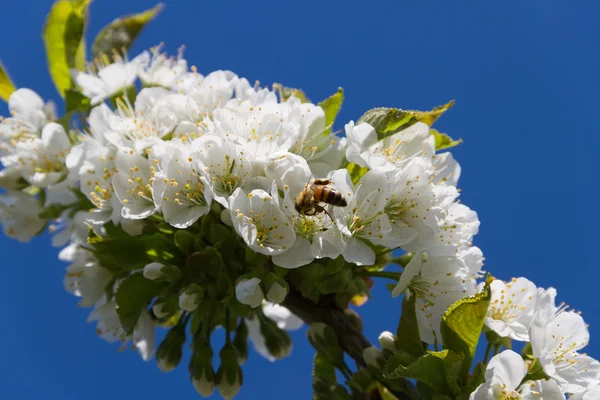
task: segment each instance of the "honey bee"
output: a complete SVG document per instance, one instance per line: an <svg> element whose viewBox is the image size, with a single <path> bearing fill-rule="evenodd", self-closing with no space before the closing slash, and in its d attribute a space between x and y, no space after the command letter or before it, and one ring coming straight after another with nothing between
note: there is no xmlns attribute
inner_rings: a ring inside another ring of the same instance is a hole
<svg viewBox="0 0 600 400"><path fill-rule="evenodd" d="M347 205L347 201L341 192L330 186L330 180L322 179L315 179L312 184L306 184L304 189L298 195L295 202L295 208L298 213L303 215L312 216L316 215L322 212L326 213L333 222L333 219L327 210L321 205L319 203L329 204L335 206L344 207Z"/></svg>

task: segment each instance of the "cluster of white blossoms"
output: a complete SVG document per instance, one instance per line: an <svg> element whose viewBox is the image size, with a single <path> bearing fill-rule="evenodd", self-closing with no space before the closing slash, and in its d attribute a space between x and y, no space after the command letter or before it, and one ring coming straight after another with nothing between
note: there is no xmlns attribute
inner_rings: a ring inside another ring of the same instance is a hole
<svg viewBox="0 0 600 400"><path fill-rule="evenodd" d="M484 259L481 250L471 244L480 224L476 213L460 202L457 186L461 168L449 152L436 153L435 138L426 122L418 122L382 138L368 122L346 123L343 137L332 129L330 110L284 93L255 85L229 71L217 71L203 76L180 56L172 59L154 49L135 58L98 62L86 72L72 70L72 77L80 92L90 99L91 111L80 131L57 122L53 108L28 88L15 91L8 102L11 115L0 123L0 188L0 222L7 235L26 242L49 224L56 246L69 245L60 252L60 259L70 263L64 281L66 290L81 298L81 307L94 307L88 320L97 322L97 333L109 342L132 343L145 360L153 357L156 320L168 317L171 304L158 301L141 313L131 334L126 334L113 296L127 275L117 275L103 267L88 244L88 228L103 238L108 223L133 236L141 235L149 221L161 221L181 231L194 226L211 213L236 232L248 249L265 256L277 267L295 269L325 258L340 258L355 267L382 264L381 258L398 249L412 255L391 295L415 299L415 311L422 342L441 345L440 325L443 313L456 301L477 293ZM471 395L471 399L504 399L565 398L564 393L579 393L571 398L591 399L598 390L600 363L579 352L588 342L588 330L580 315L555 307L555 291L539 289L523 277L509 283L491 282L492 299L485 326L502 337L529 342L548 379L522 383L528 367L520 356L509 350L494 357L487 367L486 382ZM286 281L265 282L253 272L237 277L234 297L244 305L258 309L281 329L297 329L303 323L281 304L289 293ZM322 203L307 216L296 204L316 179L329 181L323 188L344 199L345 206ZM195 284L179 292L178 310L192 313L199 305L204 292ZM244 319L257 351L270 359L275 359L265 342L257 315ZM143 267L143 278L159 281L180 273L158 260ZM199 393L212 393L215 381L193 379ZM160 369L171 370L173 364L166 358L159 360Z"/></svg>
<svg viewBox="0 0 600 400"><path fill-rule="evenodd" d="M500 337L530 343L532 356L536 358L549 379L523 382L529 365L525 363L523 357L510 350L506 350L493 358L488 365L485 376L486 380L471 396L472 400L514 399L537 399L552 400L565 399L565 393L575 394L569 398L592 399L598 393L600 382L600 362L580 352L589 342L589 332L584 320L578 313L566 310L566 306L555 306L556 290L539 288L532 282L524 278L516 278L507 283L497 280L490 283L491 301L485 321L485 326Z"/></svg>

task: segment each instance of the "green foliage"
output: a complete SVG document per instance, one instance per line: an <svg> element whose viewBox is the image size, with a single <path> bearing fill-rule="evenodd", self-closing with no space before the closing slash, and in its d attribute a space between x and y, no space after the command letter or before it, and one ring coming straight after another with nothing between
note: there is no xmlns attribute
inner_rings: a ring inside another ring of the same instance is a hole
<svg viewBox="0 0 600 400"><path fill-rule="evenodd" d="M248 358L248 329L242 317L234 332L234 339L232 342L232 344L236 350L238 355L238 363L241 364Z"/></svg>
<svg viewBox="0 0 600 400"><path fill-rule="evenodd" d="M364 122L369 123L376 131L379 139L382 139L390 135L400 131L418 122L423 122L430 126L446 111L453 106L454 101L451 101L446 104L437 107L429 111L406 110L394 108L377 108L367 111L359 120L357 124Z"/></svg>
<svg viewBox="0 0 600 400"><path fill-rule="evenodd" d="M49 14L46 19L42 34L45 45L49 71L56 87L61 96L65 96L66 90L72 87L72 81L70 73L71 67L82 71L85 66L85 47L84 34L87 23L88 6L91 0L58 0L53 5Z"/></svg>
<svg viewBox="0 0 600 400"><path fill-rule="evenodd" d="M127 335L131 335L137 323L142 311L146 308L148 302L158 295L165 286L165 284L155 282L147 279L140 273L135 273L124 279L120 284L115 294L115 299L117 307L117 313L122 326Z"/></svg>
<svg viewBox="0 0 600 400"><path fill-rule="evenodd" d="M102 267L115 272L124 271L132 271L137 270L154 261L162 262L166 264L174 264L179 265L183 263L183 256L172 241L161 233L145 234L133 237L128 235L118 228L111 228L112 232L109 236L101 237L92 232L87 242L91 244L96 257Z"/></svg>
<svg viewBox="0 0 600 400"><path fill-rule="evenodd" d="M286 87L281 84L277 83L273 85L273 89L277 91L281 100L282 101L286 101L292 96L297 98L303 103L310 103L310 99L308 99L303 90L299 89Z"/></svg>
<svg viewBox="0 0 600 400"><path fill-rule="evenodd" d="M491 294L488 282L481 293L460 300L449 307L442 317L441 328L441 332L445 348L451 350L464 358L463 371L464 377L468 373L482 330L489 305Z"/></svg>
<svg viewBox="0 0 600 400"><path fill-rule="evenodd" d="M462 143L462 139L455 140L445 133L441 133L435 129L431 128L430 133L434 136L435 140L435 149L439 151L440 150L444 150L449 148L454 147Z"/></svg>
<svg viewBox="0 0 600 400"><path fill-rule="evenodd" d="M401 317L397 329L396 334L397 338L395 342L397 350L404 352L415 358L419 357L425 354L423 344L420 338L419 330L416 315L415 308L416 296L412 296L408 299L404 298Z"/></svg>
<svg viewBox="0 0 600 400"><path fill-rule="evenodd" d="M271 355L276 358L279 359L283 358L288 355L291 349L291 339L288 333L278 327L275 321L265 316L261 312L257 312L257 317L260 323L260 333L264 338L266 347Z"/></svg>
<svg viewBox="0 0 600 400"><path fill-rule="evenodd" d="M4 101L8 101L11 94L16 90L14 85L0 59L0 98L4 100Z"/></svg>
<svg viewBox="0 0 600 400"><path fill-rule="evenodd" d="M341 108L344 98L344 90L340 87L336 93L324 100L318 104L324 110L325 116L325 121L326 129L324 134L328 134L331 132L332 126Z"/></svg>
<svg viewBox="0 0 600 400"><path fill-rule="evenodd" d="M157 6L139 13L129 15L116 19L102 29L93 41L92 48L92 55L94 59L103 55L111 56L114 51L119 52L128 50L146 24L153 20L164 8L163 4L158 4Z"/></svg>
<svg viewBox="0 0 600 400"><path fill-rule="evenodd" d="M353 163L348 163L346 167L348 171L353 184L356 184L360 179L364 175L368 172L368 167L361 167Z"/></svg>
<svg viewBox="0 0 600 400"><path fill-rule="evenodd" d="M309 341L314 348L331 362L335 367L340 367L343 363L343 352L339 345L338 339L333 328L323 323L312 323L307 333Z"/></svg>
<svg viewBox="0 0 600 400"><path fill-rule="evenodd" d="M74 111L81 111L87 113L90 109L90 99L85 96L75 89L70 88L65 90L65 99L66 109L67 113Z"/></svg>
<svg viewBox="0 0 600 400"><path fill-rule="evenodd" d="M398 399L395 395L391 393L389 389L387 388L382 384L378 382L376 383L377 391L381 398L381 400L398 400Z"/></svg>
<svg viewBox="0 0 600 400"><path fill-rule="evenodd" d="M529 381L542 380L546 380L551 379L545 372L541 364L537 358L531 364L528 369L527 374L523 380L523 382Z"/></svg>
<svg viewBox="0 0 600 400"><path fill-rule="evenodd" d="M461 369L463 362L463 358L452 351L444 350L441 352L431 354L439 354L443 361L444 367L444 374L448 385L453 395L458 395L461 391L460 381L461 379Z"/></svg>
<svg viewBox="0 0 600 400"><path fill-rule="evenodd" d="M346 390L342 385L338 384L335 371L335 367L332 362L323 355L318 352L315 356L313 364L313 392L314 390L313 400L344 400L350 398Z"/></svg>
<svg viewBox="0 0 600 400"><path fill-rule="evenodd" d="M474 368L473 373L469 376L467 388L466 388L465 392L470 393L474 391L477 387L485 382L485 375L486 365L482 362L478 362Z"/></svg>
<svg viewBox="0 0 600 400"><path fill-rule="evenodd" d="M187 256L191 254L194 250L194 243L195 237L192 233L187 230L177 230L174 235L174 242L177 247L181 252Z"/></svg>
<svg viewBox="0 0 600 400"><path fill-rule="evenodd" d="M384 377L388 379L397 379L399 378L414 379L427 385L436 392L443 394L451 394L452 391L447 381L445 369L444 360L448 355L448 350L441 352L433 352L420 357L410 364L405 366L399 365L394 369L386 368L384 371Z"/></svg>

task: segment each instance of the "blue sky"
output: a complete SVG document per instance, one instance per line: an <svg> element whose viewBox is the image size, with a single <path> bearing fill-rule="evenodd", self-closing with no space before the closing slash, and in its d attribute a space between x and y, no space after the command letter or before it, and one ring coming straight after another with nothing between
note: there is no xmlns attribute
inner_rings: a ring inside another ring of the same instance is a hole
<svg viewBox="0 0 600 400"><path fill-rule="evenodd" d="M540 286L555 286L560 300L583 312L593 337L587 353L600 358L600 318L596 293L599 275L595 252L600 224L597 183L598 113L600 87L599 4L589 1L509 1L495 2L377 1L227 2L170 0L161 16L149 26L134 46L133 54L163 41L171 52L185 43L187 59L203 73L227 68L251 80L303 88L311 99L318 102L342 86L347 94L337 127L376 106L427 109L455 98L457 105L436 124L436 128L466 141L453 151L463 168L460 184L462 201L478 212L482 225L475 242L486 255L486 269L502 280L525 275ZM2 397L66 399L195 398L185 364L169 374L161 373L153 362L145 363L133 352L122 353L96 337L93 326L85 322L89 310L76 308L76 299L63 291L62 281L65 265L58 261L46 235L25 246L1 237L3 327L0 337L3 344ZM0 56L18 86L33 88L45 98L58 99L46 69L40 31L51 0L3 0L0 35L3 39ZM253 353L244 367L245 384L237 399L310 399L312 351L302 332L296 333L292 358L272 364ZM378 283L372 300L361 309L368 336L374 341L381 330L394 330L400 307ZM114 17L154 6L147 0L97 0L92 4L88 40ZM6 104L0 104L0 114L6 115Z"/></svg>

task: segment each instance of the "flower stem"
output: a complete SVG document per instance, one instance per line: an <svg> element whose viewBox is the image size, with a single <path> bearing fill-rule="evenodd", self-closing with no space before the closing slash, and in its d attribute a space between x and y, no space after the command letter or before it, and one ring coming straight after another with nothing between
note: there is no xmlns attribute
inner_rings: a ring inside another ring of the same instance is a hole
<svg viewBox="0 0 600 400"><path fill-rule="evenodd" d="M342 361L342 362L338 368L344 377L348 380L350 380L352 377L352 372L350 368L348 366L345 361Z"/></svg>
<svg viewBox="0 0 600 400"><path fill-rule="evenodd" d="M486 347L485 354L483 361L483 363L487 365L491 349L493 344L490 342L489 341Z"/></svg>
<svg viewBox="0 0 600 400"><path fill-rule="evenodd" d="M230 323L230 313L229 308L226 308L225 323L226 339L226 343L229 344L231 343L230 332L231 332Z"/></svg>
<svg viewBox="0 0 600 400"><path fill-rule="evenodd" d="M363 271L358 273L359 276L375 277L386 278L391 279L397 281L400 279L401 274L400 272L382 271Z"/></svg>
<svg viewBox="0 0 600 400"><path fill-rule="evenodd" d="M502 344L500 343L496 343L494 346L494 350L493 355L496 356L499 352L502 346Z"/></svg>

